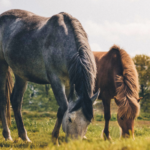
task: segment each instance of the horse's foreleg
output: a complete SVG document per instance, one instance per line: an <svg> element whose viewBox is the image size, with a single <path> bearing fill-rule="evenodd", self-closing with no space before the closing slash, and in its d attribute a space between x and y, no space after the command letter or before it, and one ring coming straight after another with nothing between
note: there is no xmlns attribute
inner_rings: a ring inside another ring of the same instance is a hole
<svg viewBox="0 0 150 150"><path fill-rule="evenodd" d="M61 126L62 120L62 118L58 118L57 116L57 118L54 129L53 128L52 137L52 142L57 145L60 145L58 143L59 131Z"/></svg>
<svg viewBox="0 0 150 150"><path fill-rule="evenodd" d="M19 136L22 140L30 142L30 139L28 138L26 130L25 130L22 118L21 110L22 106L23 95L26 89L27 82L23 80L19 77L15 75L15 83L13 91L11 97L11 101L13 109L16 122L18 130L18 134Z"/></svg>
<svg viewBox="0 0 150 150"><path fill-rule="evenodd" d="M2 123L3 131L3 135L6 141L7 140L11 140L12 142L11 134L10 136L10 131L8 126L6 114L6 104L7 106L6 93L5 89L6 87L6 74L8 70L8 65L5 63L0 62L0 112Z"/></svg>
<svg viewBox="0 0 150 150"><path fill-rule="evenodd" d="M103 100L104 111L105 125L103 133L103 136L105 140L108 139L110 140L111 138L109 134L109 121L111 117L110 108L110 99L103 99L102 102Z"/></svg>
<svg viewBox="0 0 150 150"><path fill-rule="evenodd" d="M55 75L51 75L50 78L51 87L52 87L55 97L59 106L59 108L57 114L57 119L54 129L52 133L52 140L54 144L58 144L58 140L59 132L61 125L64 114L67 109L67 99L65 93L65 88L64 84L62 84L61 80Z"/></svg>

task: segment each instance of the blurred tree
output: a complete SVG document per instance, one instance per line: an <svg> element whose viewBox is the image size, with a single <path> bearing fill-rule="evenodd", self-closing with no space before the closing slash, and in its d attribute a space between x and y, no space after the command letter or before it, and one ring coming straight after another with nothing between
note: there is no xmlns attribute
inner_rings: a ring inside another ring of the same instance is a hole
<svg viewBox="0 0 150 150"><path fill-rule="evenodd" d="M26 91L24 95L23 102L23 109L25 109L37 111L57 111L58 107L57 103L54 96L51 86L52 85L45 85L37 84L30 82L28 82L28 85Z"/></svg>
<svg viewBox="0 0 150 150"><path fill-rule="evenodd" d="M141 101L141 106L144 111L146 111L150 110L149 108L148 110L148 108L150 104L150 57L146 55L136 55L133 59L134 62L137 70L138 72L139 77L140 91L140 96L144 98Z"/></svg>

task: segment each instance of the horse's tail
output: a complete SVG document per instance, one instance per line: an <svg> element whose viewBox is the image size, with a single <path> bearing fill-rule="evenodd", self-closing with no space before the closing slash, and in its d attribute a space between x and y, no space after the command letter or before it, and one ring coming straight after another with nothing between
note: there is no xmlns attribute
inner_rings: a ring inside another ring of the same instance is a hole
<svg viewBox="0 0 150 150"><path fill-rule="evenodd" d="M11 125L11 112L10 108L11 110L10 105L10 96L12 92L13 86L13 81L11 72L12 72L9 66L6 77L6 85L5 89L6 99L7 104L6 108L7 112L6 111L7 115L6 114L7 118L8 125Z"/></svg>
<svg viewBox="0 0 150 150"><path fill-rule="evenodd" d="M96 65L93 53L92 52L89 44L87 35L83 28L81 24L77 19L66 13L61 13L64 17L65 22L67 22L73 30L74 34L75 41L77 49L78 50L73 52L75 53L69 55L69 58L67 64L68 64L68 68L70 79L70 96L75 83L75 88L77 93L81 98L82 96L81 102L79 99L79 104L75 106L73 110L77 110L81 105L82 109L82 110L85 116L88 120L91 120L93 116L93 112L92 103L90 98L92 95L94 90L95 84L96 72Z"/></svg>
<svg viewBox="0 0 150 150"><path fill-rule="evenodd" d="M117 73L115 80L116 88L116 95L115 99L116 103L119 107L118 109L118 113L119 117L123 117L124 116L128 118L134 118L137 116L138 116L140 110L140 106L138 102L139 96L139 89L138 74L135 66L133 61L126 51L115 45L112 47L111 47L110 51L113 50L120 52L118 53L120 57L120 63L122 67L122 72L119 76Z"/></svg>

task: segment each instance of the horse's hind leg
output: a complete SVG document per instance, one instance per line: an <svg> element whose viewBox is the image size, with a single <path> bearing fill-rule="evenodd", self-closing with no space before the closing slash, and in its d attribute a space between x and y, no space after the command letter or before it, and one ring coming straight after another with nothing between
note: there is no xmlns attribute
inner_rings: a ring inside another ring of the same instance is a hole
<svg viewBox="0 0 150 150"><path fill-rule="evenodd" d="M6 95L5 91L6 85L6 76L8 69L8 64L7 66L6 62L0 62L0 111L2 123L3 131L3 135L6 141L7 140L12 140L10 133L10 132L7 121L6 114L6 104L7 106Z"/></svg>
<svg viewBox="0 0 150 150"><path fill-rule="evenodd" d="M104 114L105 122L105 126L103 132L103 136L105 140L108 139L110 140L111 138L109 134L109 122L111 117L110 108L110 99L102 99L104 108Z"/></svg>
<svg viewBox="0 0 150 150"><path fill-rule="evenodd" d="M27 82L22 79L16 75L15 76L15 83L13 91L11 97L11 102L13 109L16 122L18 130L18 134L19 136L22 140L30 142L30 139L28 138L26 130L25 130L22 118L21 111L22 105L23 95L26 89Z"/></svg>

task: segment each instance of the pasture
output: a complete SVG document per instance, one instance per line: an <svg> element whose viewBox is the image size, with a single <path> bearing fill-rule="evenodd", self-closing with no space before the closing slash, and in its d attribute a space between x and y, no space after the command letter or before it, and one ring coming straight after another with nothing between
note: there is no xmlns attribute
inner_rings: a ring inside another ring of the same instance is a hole
<svg viewBox="0 0 150 150"><path fill-rule="evenodd" d="M2 134L0 134L0 149L4 149L5 150L9 149L13 150L24 149L34 149L39 150L43 149L45 150L49 149L54 150L77 150L86 150L84 149L93 150L146 150L150 149L150 115L145 113L141 113L141 115L136 119L135 124L135 140L131 139L120 139L120 133L116 118L116 114L112 114L112 117L110 123L110 133L112 140L110 141L105 141L101 138L101 134L104 126L104 121L103 114L100 112L95 111L95 115L94 119L88 128L87 134L86 135L87 139L74 141L70 140L68 144L65 141L65 135L61 128L59 139L59 146L53 145L51 139L51 135L56 119L56 112L41 112L25 111L24 109L23 114L24 124L28 133L29 138L32 140L32 143L26 143L24 142L20 139L18 139L18 136L16 124L13 115L12 118L12 124L10 128L12 137L14 141L15 142L6 142L2 136ZM0 133L2 133L2 127L0 124Z"/></svg>

